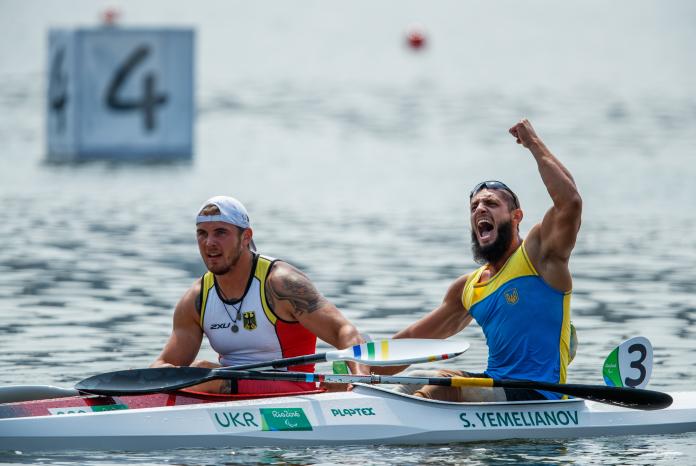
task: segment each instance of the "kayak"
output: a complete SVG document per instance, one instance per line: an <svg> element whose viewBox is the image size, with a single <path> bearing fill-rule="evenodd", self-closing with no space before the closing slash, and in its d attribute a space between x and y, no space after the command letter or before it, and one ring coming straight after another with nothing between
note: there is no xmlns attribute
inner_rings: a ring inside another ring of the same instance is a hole
<svg viewBox="0 0 696 466"><path fill-rule="evenodd" d="M513 439L567 438L618 435L683 433L696 431L696 392L672 392L673 404L665 409L645 411L578 399L487 403L455 403L427 400L368 385L358 385L350 392L313 392L260 398L204 394L184 390L168 393L127 396L107 396L87 395L0 404L0 450L28 451L39 450L151 450L190 447L226 447L361 444L435 444Z"/></svg>

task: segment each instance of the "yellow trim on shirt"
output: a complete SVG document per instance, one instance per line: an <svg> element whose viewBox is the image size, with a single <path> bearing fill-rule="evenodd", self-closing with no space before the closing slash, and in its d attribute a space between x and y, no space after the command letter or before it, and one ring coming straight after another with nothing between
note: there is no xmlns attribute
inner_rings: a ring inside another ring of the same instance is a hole
<svg viewBox="0 0 696 466"><path fill-rule="evenodd" d="M531 271L533 275L539 275L532 263L527 253L525 245L525 242L523 241L521 249L524 259L528 267Z"/></svg>
<svg viewBox="0 0 696 466"><path fill-rule="evenodd" d="M255 272L255 278L259 280L260 284L261 303L265 314L269 321L274 325L276 324L278 318L273 312L267 302L265 288L266 279L271 265L273 261L267 257L259 255Z"/></svg>
<svg viewBox="0 0 696 466"><path fill-rule="evenodd" d="M462 300L465 309L469 310L474 305L496 292L499 288L511 280L525 276L537 276L538 274L532 265L526 253L524 241L519 248L510 256L504 265L495 275L485 282L478 283L479 278L487 266L483 266L475 271L465 284Z"/></svg>
<svg viewBox="0 0 696 466"><path fill-rule="evenodd" d="M214 278L214 274L211 272L207 272L203 277L203 282L201 291L202 299L201 304L200 319L199 323L202 329L204 325L204 316L209 293L215 284Z"/></svg>
<svg viewBox="0 0 696 466"><path fill-rule="evenodd" d="M560 379L559 383L566 383L567 372L567 368L570 362L570 335L571 331L570 318L570 309L571 291L564 294L563 303L563 318L561 330L560 345Z"/></svg>

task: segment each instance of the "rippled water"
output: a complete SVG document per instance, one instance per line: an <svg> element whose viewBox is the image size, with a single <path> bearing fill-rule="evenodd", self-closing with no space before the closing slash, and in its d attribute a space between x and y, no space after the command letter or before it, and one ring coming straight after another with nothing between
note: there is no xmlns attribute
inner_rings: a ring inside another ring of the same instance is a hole
<svg viewBox="0 0 696 466"><path fill-rule="evenodd" d="M571 264L574 278L573 316L581 344L568 376L572 382L601 383L601 365L608 352L624 338L645 334L656 348L651 388L670 390L691 390L696 379L696 211L692 207L696 194L696 110L694 6L689 2L570 3L567 9L539 0L520 12L518 3L440 3L428 6L407 2L354 3L338 5L310 2L242 4L215 3L193 12L186 2L122 3L127 18L135 23L166 22L196 25L199 31L197 150L192 164L134 166L106 164L56 166L43 164L43 38L47 25L92 21L96 13L88 2L75 2L72 11L39 2L6 1L0 4L0 30L26 40L0 41L0 209L0 384L43 383L68 386L93 373L150 364L169 333L173 304L203 270L195 245L193 215L205 197L222 193L238 196L249 208L259 249L301 267L359 328L375 337L388 337L438 304L451 280L472 269L466 204L469 187L484 178L504 178L518 193L525 211L524 230L540 218L550 203L531 159L505 132L522 115L530 118L549 145L573 173L584 199L583 226ZM674 436L484 443L471 445L166 451L141 454L0 454L0 462L70 464L380 464L465 463L689 464L696 453L696 433ZM486 350L481 330L473 325L457 337L473 342L470 351L449 365L475 371L485 368ZM413 55L400 46L402 30L410 21L423 21L431 29L432 46L425 54Z"/></svg>

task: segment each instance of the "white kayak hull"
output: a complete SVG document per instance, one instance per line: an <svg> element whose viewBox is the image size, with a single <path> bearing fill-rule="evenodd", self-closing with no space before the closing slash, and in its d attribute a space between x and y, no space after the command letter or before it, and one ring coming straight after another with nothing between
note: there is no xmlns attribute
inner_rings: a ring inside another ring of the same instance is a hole
<svg viewBox="0 0 696 466"><path fill-rule="evenodd" d="M424 400L369 386L357 386L353 392L317 394L205 404L68 414L56 414L70 411L69 406L54 415L0 419L0 450L30 451L37 450L150 450L192 447L228 447L349 444L434 444L512 439L531 439L679 433L696 431L696 392L671 393L674 403L669 408L653 411L642 411L579 400L496 403L450 403Z"/></svg>

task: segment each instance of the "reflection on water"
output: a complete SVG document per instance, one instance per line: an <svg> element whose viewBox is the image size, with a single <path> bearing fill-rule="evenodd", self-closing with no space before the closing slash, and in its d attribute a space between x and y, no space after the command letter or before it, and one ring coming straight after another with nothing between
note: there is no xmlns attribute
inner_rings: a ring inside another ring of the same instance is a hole
<svg viewBox="0 0 696 466"><path fill-rule="evenodd" d="M691 434L642 437L609 437L575 440L539 440L480 442L472 444L407 446L351 446L331 447L269 448L215 449L211 450L189 449L158 451L143 453L118 453L117 458L110 453L102 454L94 452L87 459L81 452L53 452L42 454L24 454L17 452L0 457L4 460L17 464L33 464L47 462L54 464L82 464L86 466L117 464L145 465L158 464L198 465L202 464L219 465L248 464L303 465L311 464L334 465L368 464L373 465L410 465L433 464L453 465L468 464L475 465L530 464L636 465L655 464L688 465L696 452Z"/></svg>
<svg viewBox="0 0 696 466"><path fill-rule="evenodd" d="M407 146L390 138L400 131L398 120L375 122L380 113L395 113L401 106L373 97L376 116L326 119L314 113L325 98L319 94L306 110L304 92L273 105L272 97L262 96L260 102L221 108L205 103L201 127L212 139L213 129L227 127L231 118L245 118L243 125L286 143L278 153L238 138L231 156L223 145L203 151L193 166L120 166L98 164L58 167L20 161L15 173L3 171L0 204L8 214L0 227L0 298L3 308L0 318L0 384L46 383L68 386L92 373L149 365L170 331L172 308L181 294L203 271L193 235L193 213L202 199L214 193L236 194L248 204L260 250L302 267L360 329L375 338L388 337L437 305L454 278L474 268L468 244L467 191L476 179L499 173L518 190L527 215L526 228L542 215L549 202L531 161L499 131L513 115L495 115L477 122L444 144L436 132L447 133L456 109L443 114L440 100L421 96L418 111L421 121ZM576 131L597 134L591 150L570 136L574 121L547 122L556 153L572 168L585 199L584 222L572 262L574 278L573 316L581 347L568 375L571 382L601 383L601 365L611 348L628 337L645 334L656 348L652 387L671 390L690 389L696 376L695 360L696 280L696 240L688 233L696 224L695 212L682 206L696 195L696 186L679 180L694 179L696 169L689 161L695 134L691 128L653 125L651 115L634 115L632 125L650 125L652 139L672 138L668 154L657 147L649 154L632 154L632 144L622 146L624 118L615 116ZM289 464L325 463L418 464L428 461L441 464L519 462L605 464L610 456L616 464L685 463L695 447L693 435L623 439L620 457L614 440L520 442L432 447L380 447L378 456L371 448L276 449L204 452L206 464L246 462ZM448 366L480 372L485 366L486 348L480 329L474 325L455 337L472 341L472 349ZM561 114L584 109L588 102L562 100L565 108L546 102L544 113ZM161 453L160 460L188 464L201 452ZM283 128L282 113L305 112L303 128ZM356 135L346 143L356 153L336 155L335 132ZM124 455L118 462L147 464L157 455ZM42 456L24 455L3 458L13 462L40 462ZM696 116L673 106L674 119L694 121ZM83 462L86 458L60 453L52 461ZM475 162L489 152L503 154L490 165ZM658 187L676 185L665 202ZM90 457L91 464L107 464L108 458ZM413 106L413 98L403 94L403 107ZM366 109L374 92L361 95ZM332 127L332 133L321 136L322 126Z"/></svg>

